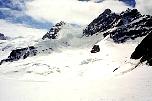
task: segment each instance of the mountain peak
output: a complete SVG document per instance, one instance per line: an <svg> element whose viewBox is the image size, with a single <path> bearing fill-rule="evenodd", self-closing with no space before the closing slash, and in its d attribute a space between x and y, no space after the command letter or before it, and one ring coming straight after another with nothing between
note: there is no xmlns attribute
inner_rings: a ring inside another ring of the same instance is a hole
<svg viewBox="0 0 152 101"><path fill-rule="evenodd" d="M110 15L112 11L110 9L105 9L105 11L101 15ZM99 16L100 16L100 15Z"/></svg>
<svg viewBox="0 0 152 101"><path fill-rule="evenodd" d="M42 38L43 40L47 38L50 39L56 39L58 35L58 33L61 29L66 23L62 21L58 23L53 26L49 31L49 32L46 33Z"/></svg>
<svg viewBox="0 0 152 101"><path fill-rule="evenodd" d="M85 36L89 36L94 34L98 32L103 32L112 27L113 27L113 26L116 22L117 20L118 22L119 17L120 16L114 13L109 9L107 9L102 13L95 19L84 29L83 33Z"/></svg>
<svg viewBox="0 0 152 101"><path fill-rule="evenodd" d="M91 36L99 32L102 32L104 36L109 35L110 35L113 40L117 43L121 43L127 41L129 39L133 39L139 36L143 36L146 35L147 31L149 31L151 28L151 24L144 24L152 21L151 16L145 16L140 13L137 9L127 9L127 10L122 12L119 14L112 13L111 10L107 9L102 13L86 27L83 32L84 36ZM115 28L114 30L110 31L108 30L113 28L114 28ZM136 34L137 33L139 34Z"/></svg>
<svg viewBox="0 0 152 101"><path fill-rule="evenodd" d="M127 10L120 13L120 15L124 17L127 16L137 17L141 16L141 13L136 9L132 9L128 8Z"/></svg>
<svg viewBox="0 0 152 101"><path fill-rule="evenodd" d="M59 46L61 45L66 47L73 46L80 46L80 44L83 46L83 44L87 46L86 44L88 42L89 44L91 46L103 39L103 38L107 36L107 37L112 39L114 43L120 44L118 43L123 43L129 40L135 40L136 38L145 36L151 33L152 27L152 23L151 25L152 19L152 18L149 14L148 16L142 15L138 11L137 9L127 9L126 11L122 12L119 14L117 14L113 12L109 9L107 9L102 13L95 19L84 29L83 28L83 27L77 29L76 26L72 27L72 28L62 21L53 26L43 37L41 41L30 49L28 47L21 49L12 51L12 54L6 59L2 60L2 64L4 62L14 61L19 60L22 56L33 56L37 54L44 53L49 53L53 51ZM15 54L14 56L14 52L21 53L19 54ZM79 33L79 35L78 36L75 34ZM46 39L46 38L51 40L43 40ZM80 43L78 41L83 42L85 43ZM74 36L70 34L74 34L76 36ZM97 38L92 40L91 41L92 38ZM84 39L89 39L90 43L89 41ZM52 39L56 39L57 40L52 40ZM99 46L97 49L98 49L99 52ZM26 52L28 52L28 55L27 54ZM90 36L94 35L93 36L93 37ZM77 42L79 43L77 44L76 42ZM53 42L52 44L50 43ZM73 40L74 38L74 42Z"/></svg>

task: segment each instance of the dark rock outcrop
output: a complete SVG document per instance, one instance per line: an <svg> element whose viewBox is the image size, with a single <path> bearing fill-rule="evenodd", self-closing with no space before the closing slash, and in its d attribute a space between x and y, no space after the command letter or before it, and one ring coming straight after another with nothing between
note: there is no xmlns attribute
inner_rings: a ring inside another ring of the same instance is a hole
<svg viewBox="0 0 152 101"><path fill-rule="evenodd" d="M0 61L0 65L5 62L9 62L18 61L20 59L25 59L30 56L34 56L38 54L38 50L36 49L41 47L42 46L38 46L37 48L35 46L29 46L29 47L18 49L12 50L9 56L7 56L9 57ZM65 23L61 21L62 22L58 23L50 29L50 31L45 34L42 39L43 39L43 40L47 38L50 39L56 39L58 37L58 33L61 29L64 24L65 26ZM53 50L51 47L47 49L42 49L42 52L49 50L53 51L51 50ZM4 39L4 35L2 34L1 33L0 35L2 35L3 40ZM0 37L1 39L1 36Z"/></svg>
<svg viewBox="0 0 152 101"><path fill-rule="evenodd" d="M7 38L4 34L0 33L0 40L6 40Z"/></svg>
<svg viewBox="0 0 152 101"><path fill-rule="evenodd" d="M152 40L152 30L142 41L136 48L134 52L132 53L131 58L132 59L140 59L140 61L141 63L146 61L148 65L152 66L152 44L151 46Z"/></svg>
<svg viewBox="0 0 152 101"><path fill-rule="evenodd" d="M116 43L121 43L125 42L130 39L133 40L138 37L146 36L151 30L152 28L152 17L148 15L141 15L140 12L139 13L137 9L128 9L125 11L119 14L112 13L110 9L106 9L105 11L85 28L83 32L83 36L91 36L99 32L103 32L101 33L105 38L108 35L110 35L110 38Z"/></svg>
<svg viewBox="0 0 152 101"><path fill-rule="evenodd" d="M119 15L118 15L114 13L111 13L113 12L109 9L107 9L95 19L83 30L83 35L86 36L91 36L97 33L98 32L103 32L109 29L114 27L115 23L119 20Z"/></svg>
<svg viewBox="0 0 152 101"><path fill-rule="evenodd" d="M43 40L47 38L50 39L56 39L58 35L58 33L61 29L63 25L64 25L66 24L62 21L59 23L58 23L51 28L50 31L45 34L42 38Z"/></svg>
<svg viewBox="0 0 152 101"><path fill-rule="evenodd" d="M99 45L94 45L91 51L91 53L95 53L100 52L100 48Z"/></svg>
<svg viewBox="0 0 152 101"><path fill-rule="evenodd" d="M148 23L152 21L152 17L150 16L142 15L135 9L133 10L128 10L126 14L124 13L120 14L123 16L123 19L121 19L120 23L124 22L123 23L123 24L114 30L110 32L106 32L109 34L110 34L110 38L112 38L114 42L118 43L122 43L125 42L130 39L134 40L135 38L145 36L151 31L152 24L150 24ZM126 20L127 18L127 22Z"/></svg>
<svg viewBox="0 0 152 101"><path fill-rule="evenodd" d="M0 65L5 62L11 62L16 61L20 59L25 59L30 56L35 56L37 53L37 51L35 47L34 46L30 46L26 48L17 49L12 51L8 57L9 58L1 60Z"/></svg>

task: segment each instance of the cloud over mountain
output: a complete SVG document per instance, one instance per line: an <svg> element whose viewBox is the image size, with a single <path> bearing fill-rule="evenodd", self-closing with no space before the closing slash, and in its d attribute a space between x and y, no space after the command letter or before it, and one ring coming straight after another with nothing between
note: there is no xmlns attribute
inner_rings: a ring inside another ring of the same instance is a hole
<svg viewBox="0 0 152 101"><path fill-rule="evenodd" d="M45 21L44 19L40 20L42 21L34 19L33 17L28 15L25 13L26 9L26 3L31 1L33 0L0 0L0 19L13 23L18 24L22 24L22 25L34 28L43 29L49 29L51 25L51 22Z"/></svg>
<svg viewBox="0 0 152 101"><path fill-rule="evenodd" d="M79 24L87 24L95 18L102 12L106 9L108 8L112 10L114 12L118 13L122 11L127 9L127 8L132 6L133 7L134 7L136 3L136 6L135 8L139 9L139 11L145 14L152 14L151 9L152 11L152 5L151 7L152 2L151 1L137 0L136 1L134 0L61 0L44 0L46 1L40 0L0 0L0 19L3 19L8 21L12 23L17 23L25 25L29 27L40 28L44 28L48 29L51 25L51 23L56 23L62 21Z"/></svg>
<svg viewBox="0 0 152 101"><path fill-rule="evenodd" d="M115 0L106 0L101 3L89 2L83 2L76 0L45 0L45 2L41 0L35 0L33 1L28 3L27 6L28 9L26 13L31 16L35 18L36 19L46 19L49 21L58 22L62 20L70 23L87 24L91 21L107 8L109 8L116 12L120 12L125 9L129 7L124 4L125 3Z"/></svg>

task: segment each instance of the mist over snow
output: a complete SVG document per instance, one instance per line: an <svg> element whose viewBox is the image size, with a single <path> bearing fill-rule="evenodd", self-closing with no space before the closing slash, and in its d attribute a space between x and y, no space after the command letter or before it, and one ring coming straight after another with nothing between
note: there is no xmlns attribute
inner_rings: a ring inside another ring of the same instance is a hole
<svg viewBox="0 0 152 101"><path fill-rule="evenodd" d="M152 68L146 63L151 63L152 67L152 48L148 44L152 42L152 16L144 16L143 14L152 14L152 1L148 0L137 0L136 7L139 11L135 9L126 9L132 7L123 2L125 0L0 0L0 101L152 101ZM141 59L145 59L143 57L147 58L146 62L141 62ZM131 58L135 52L135 58ZM119 13L125 11L120 14L115 14L114 12ZM101 2L94 2L99 1Z"/></svg>
<svg viewBox="0 0 152 101"><path fill-rule="evenodd" d="M20 36L25 37L34 36L35 38L39 38L43 36L43 34L47 32L47 30L43 29L39 29L31 28L24 26L20 24L13 24L8 22L4 20L0 20L0 33L2 33L6 35L6 36L15 37L19 37Z"/></svg>

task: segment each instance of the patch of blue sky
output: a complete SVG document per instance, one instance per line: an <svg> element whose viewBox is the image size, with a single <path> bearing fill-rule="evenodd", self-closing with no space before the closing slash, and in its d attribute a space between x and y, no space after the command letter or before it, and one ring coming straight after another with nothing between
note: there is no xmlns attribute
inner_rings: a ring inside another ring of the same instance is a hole
<svg viewBox="0 0 152 101"><path fill-rule="evenodd" d="M2 19L12 23L19 24L23 24L24 26L40 29L49 29L52 25L52 23L48 21L44 20L39 20L35 19L32 17L24 13L25 7L25 2L30 0L15 0L17 1L9 0L0 0L0 19Z"/></svg>
<svg viewBox="0 0 152 101"><path fill-rule="evenodd" d="M136 5L136 1L134 0L118 0L121 1L130 6L134 8Z"/></svg>

